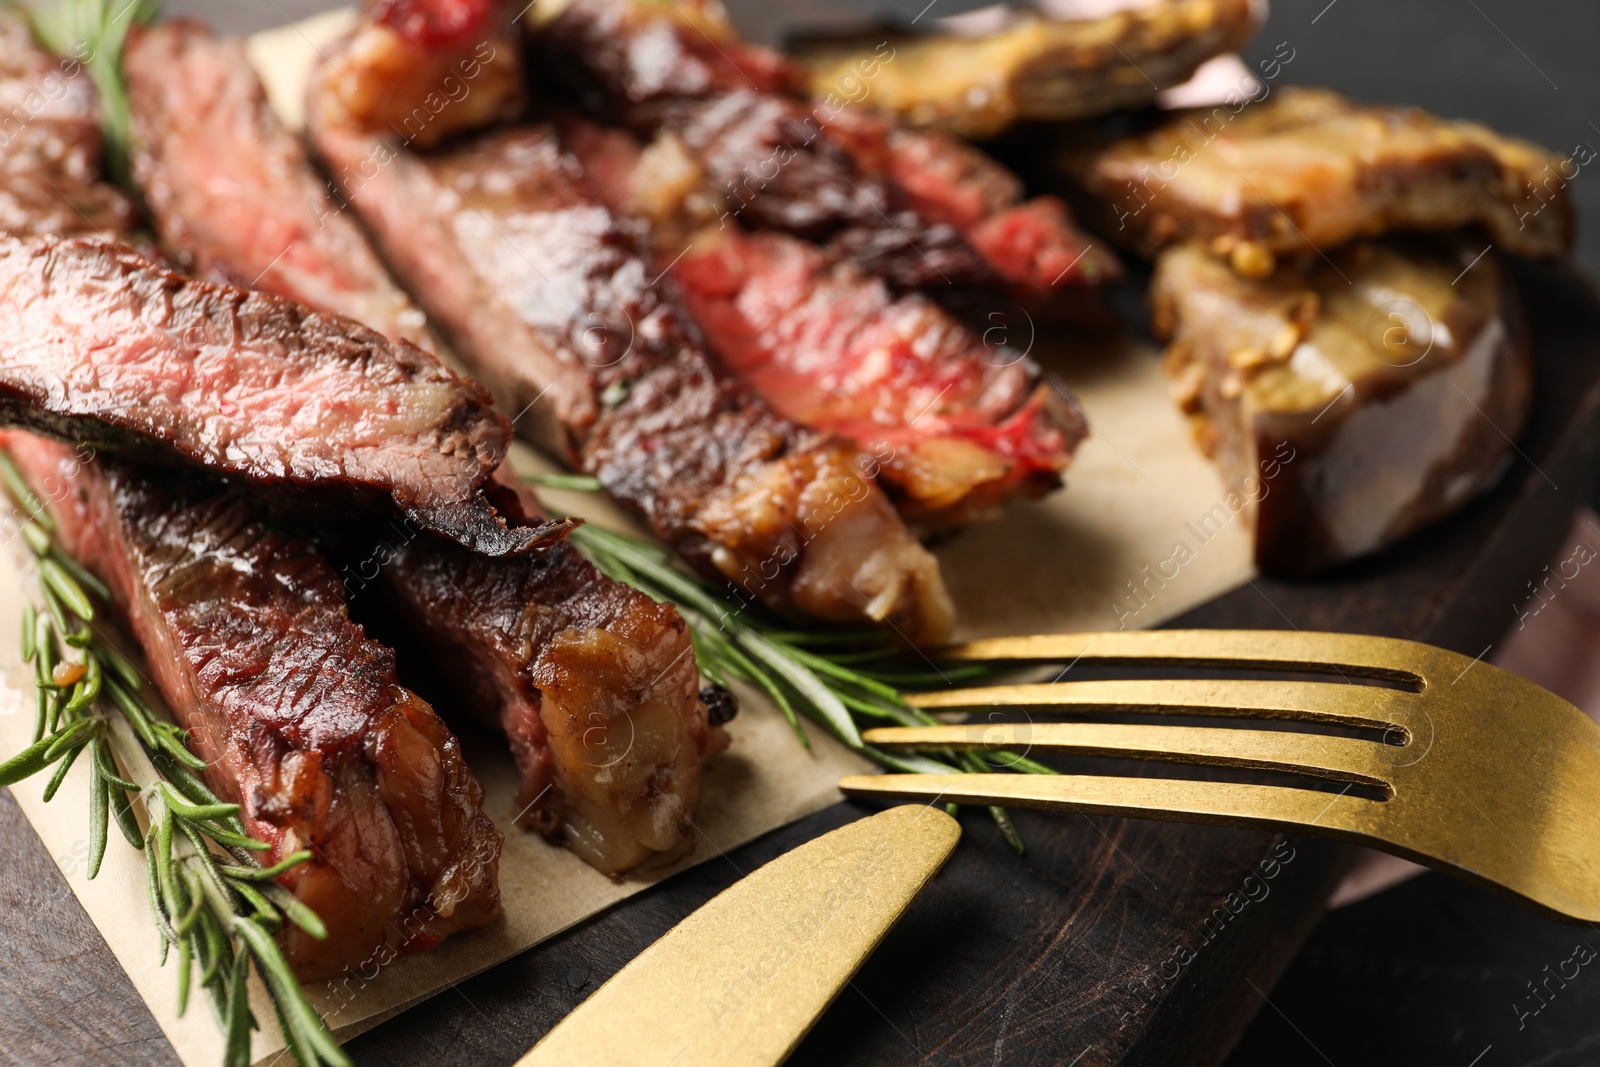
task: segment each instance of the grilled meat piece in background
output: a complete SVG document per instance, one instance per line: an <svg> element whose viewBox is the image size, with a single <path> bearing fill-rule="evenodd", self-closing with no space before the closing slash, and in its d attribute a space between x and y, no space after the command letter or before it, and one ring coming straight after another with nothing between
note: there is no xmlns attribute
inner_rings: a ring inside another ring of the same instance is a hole
<svg viewBox="0 0 1600 1067"><path fill-rule="evenodd" d="M940 134L903 132L895 121L836 94L817 102L806 96L804 73L779 54L741 41L714 4L662 5L625 0L573 0L565 4L540 5L532 45L538 70L598 120L620 123L646 142L664 140L695 169L675 177L711 220L781 231L823 244L835 255L906 290L930 286L989 289L1016 288L1032 297L1046 296L1064 286L1094 284L1116 273L1115 261L1076 231L1060 203L985 205L976 218L962 218L948 210L969 191L949 186L949 175L969 160L961 146ZM1061 248L1081 249L1083 255L1057 265Z"/></svg>
<svg viewBox="0 0 1600 1067"><path fill-rule="evenodd" d="M431 153L414 151L389 130L349 126L347 95L417 101L433 89L392 60L417 46L392 28L369 20L315 74L307 117L316 146L397 275L475 374L489 384L522 433L578 469L596 475L614 496L645 516L656 534L706 572L735 582L781 611L841 622L888 622L913 642L936 642L949 632L953 612L935 559L912 537L875 481L870 459L839 438L803 428L778 416L714 361L655 284L657 278L547 125L514 125L455 140Z"/></svg>
<svg viewBox="0 0 1600 1067"><path fill-rule="evenodd" d="M279 878L327 924L328 938L319 942L292 925L285 933L287 954L302 981L322 979L406 952L427 949L453 932L484 925L500 913L497 873L502 837L482 810L482 789L461 758L457 742L427 703L398 684L393 652L371 641L347 616L340 577L311 545L276 528L250 493L184 470L142 470L110 460L87 460L71 447L8 430L0 438L39 498L50 505L62 547L106 584L144 650L157 687L207 767L206 782L226 802L238 803L249 834L273 846L266 863L306 847L314 857Z"/></svg>
<svg viewBox="0 0 1600 1067"><path fill-rule="evenodd" d="M923 23L926 28L893 25L838 33L812 33L793 38L787 51L806 69L812 96L855 95L864 83L871 106L892 112L910 126L938 128L966 138L990 138L1021 122L1079 119L1149 105L1162 90L1184 83L1205 60L1244 46L1260 22L1254 0L1157 0L1090 19L1070 0L1041 0L1040 4L995 6Z"/></svg>
<svg viewBox="0 0 1600 1067"><path fill-rule="evenodd" d="M564 535L566 525L510 529L479 492L504 457L511 429L483 389L445 369L434 356L404 342L393 342L348 318L315 312L286 299L181 277L117 243L79 239L0 237L0 313L10 330L5 360L0 363L0 421L146 459L193 464L273 492L286 504L349 505L381 514L399 511L420 525L486 554L520 553Z"/></svg>
<svg viewBox="0 0 1600 1067"><path fill-rule="evenodd" d="M1283 265L1266 279L1243 279L1224 258L1199 243L1183 244L1159 255L1152 287L1154 328L1171 341L1165 361L1175 395L1205 451L1217 460L1241 510L1254 518L1256 564L1267 572L1302 576L1383 547L1455 510L1494 479L1526 419L1531 399L1532 352L1518 295L1492 253L1475 262L1476 253L1458 240L1422 247L1389 239L1355 244Z"/></svg>
<svg viewBox="0 0 1600 1067"><path fill-rule="evenodd" d="M1102 230L1146 254L1185 240L1211 241L1243 274L1270 274L1275 257L1329 250L1352 239L1400 231L1442 231L1477 225L1502 253L1550 258L1570 251L1575 222L1561 169L1566 161L1544 149L1472 123L1442 120L1413 107L1359 105L1329 90L1289 86L1257 102L1180 112L1150 132L1099 144L1068 146L1060 154L1063 168L1096 205Z"/></svg>
<svg viewBox="0 0 1600 1067"><path fill-rule="evenodd" d="M702 764L727 744L726 733L708 722L686 626L674 608L603 576L566 542L513 559L489 559L428 536L406 536L380 550L381 563L353 576L364 585L367 571L408 626L407 661L428 660L454 687L441 709L469 711L506 732L522 776L517 804L524 823L564 841L593 866L612 875L689 850ZM238 43L217 38L194 23L168 23L143 32L129 43L124 60L135 132L135 173L154 204L164 242L174 257L202 263L227 278L258 272L257 287L356 317L389 334L421 328L421 316L391 282L354 221L327 198L297 143L267 108L261 86ZM531 527L548 522L530 496L496 483L491 490L504 513ZM283 239L292 240L293 270L262 269ZM206 105L197 112L188 99L192 85L207 85ZM196 190L213 190L235 209L220 212Z"/></svg>
<svg viewBox="0 0 1600 1067"><path fill-rule="evenodd" d="M23 10L0 6L0 233L121 235L132 227L136 213L130 201L101 177L102 143L98 99L81 54L56 57L36 43Z"/></svg>

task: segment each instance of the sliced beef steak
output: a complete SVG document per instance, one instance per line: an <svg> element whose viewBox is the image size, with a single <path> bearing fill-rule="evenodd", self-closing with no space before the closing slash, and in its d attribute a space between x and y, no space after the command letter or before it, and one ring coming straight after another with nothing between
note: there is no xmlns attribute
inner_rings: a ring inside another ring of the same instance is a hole
<svg viewBox="0 0 1600 1067"><path fill-rule="evenodd" d="M34 41L24 11L8 5L0 9L0 231L22 234L119 234L130 228L136 215L127 198L101 179L101 135L98 100L80 54L56 58Z"/></svg>
<svg viewBox="0 0 1600 1067"><path fill-rule="evenodd" d="M348 53L338 52L317 76L310 116L315 142L404 284L529 436L601 480L612 493L647 517L656 533L703 569L739 583L779 609L837 621L890 621L914 640L937 640L950 628L951 608L935 559L909 534L852 445L781 419L710 358L671 303L659 294L651 271L547 126L506 127L428 154L414 153L387 136L344 125L331 88L372 70L343 67ZM365 34L389 32L370 26L345 47L358 55L372 56ZM401 83L393 93L427 91Z"/></svg>
<svg viewBox="0 0 1600 1067"><path fill-rule="evenodd" d="M326 184L311 167L301 144L276 118L240 41L219 39L197 21L175 20L135 33L122 55L133 129L132 170L169 254L185 273L242 287L255 288L354 319L390 337L431 348L423 315L390 279L353 218L328 193Z"/></svg>
<svg viewBox="0 0 1600 1067"><path fill-rule="evenodd" d="M523 552L562 535L566 528L514 529L497 516L478 491L504 457L511 430L479 386L448 371L433 356L404 342L393 342L348 318L316 312L286 299L181 278L119 244L83 239L0 237L0 321L4 322L6 359L0 363L0 421L158 460L177 460L279 491L280 498L401 510L423 526L489 555Z"/></svg>
<svg viewBox="0 0 1600 1067"><path fill-rule="evenodd" d="M678 282L688 307L718 358L775 409L804 425L849 437L874 458L879 476L908 520L926 529L989 517L1011 496L1039 496L1055 488L1087 426L1065 391L1019 350L989 344L921 293L896 296L879 280L851 264L833 261L814 245L783 233L708 228L695 234L685 249L648 218L662 174L626 131L563 115L560 124L565 142L583 163L594 187L613 209L645 224L656 238L659 267Z"/></svg>
<svg viewBox="0 0 1600 1067"><path fill-rule="evenodd" d="M438 706L475 713L506 732L523 778L518 807L523 822L566 843L607 874L628 871L658 854L678 855L693 845L691 822L703 762L727 743L724 732L708 723L687 628L675 609L603 576L568 544L513 559L489 559L408 529L345 571L349 585L375 583L410 626L407 662L426 659L453 684ZM171 254L226 277L258 276L257 287L352 315L393 336L413 324L393 311L409 304L390 281L350 215L317 226L304 195L320 193L306 158L270 112L238 46L181 22L142 34L127 54L133 113L143 144L135 171L162 220L163 238ZM260 242L261 219L281 219L293 231L293 270L264 269L273 244ZM497 486L496 496L523 526L548 523L532 500ZM194 191L252 189L247 211L212 212L211 197ZM210 86L198 111L186 105L195 84Z"/></svg>
<svg viewBox="0 0 1600 1067"><path fill-rule="evenodd" d="M416 539L401 545L379 575L383 592L452 688L449 704L472 710L506 732L522 778L518 803L522 823L564 843L591 865L608 874L622 874L643 864L684 855L695 843L692 821L704 762L728 745L726 732L709 723L688 628L676 609L602 575L566 542L540 554L493 561L434 539ZM538 522L537 504L523 496L521 518ZM518 503L501 497L507 513L519 513Z"/></svg>
<svg viewBox="0 0 1600 1067"><path fill-rule="evenodd" d="M998 212L988 205L980 218L961 218L944 209L965 191L948 185L955 163L975 153L940 134L904 132L897 120L835 93L816 101L805 96L806 75L781 55L740 40L714 4L651 4L630 0L573 0L536 11L544 21L532 38L536 70L602 120L615 121L690 165L672 178L687 207L722 224L736 219L753 228L779 230L827 245L834 254L902 288L1007 286L1045 295L1061 286L1097 282L1115 271L1115 261L1076 231L1060 203L1034 204L1019 214L1020 192ZM1026 229L1026 240L1004 234Z"/></svg>
<svg viewBox="0 0 1600 1067"><path fill-rule="evenodd" d="M10 430L0 440L57 518L62 547L107 583L143 649L157 687L207 765L206 780L218 795L242 805L247 830L273 847L267 862L305 847L314 857L279 879L326 922L330 936L318 942L297 929L287 931L287 951L302 980L320 979L381 964L398 952L426 949L454 931L485 925L501 907L496 883L501 836L481 810L483 790L461 758L457 741L426 703L397 684L393 652L369 640L347 616L339 575L310 545L274 528L258 502L245 491L178 470L140 470L111 461L85 461L69 447Z"/></svg>

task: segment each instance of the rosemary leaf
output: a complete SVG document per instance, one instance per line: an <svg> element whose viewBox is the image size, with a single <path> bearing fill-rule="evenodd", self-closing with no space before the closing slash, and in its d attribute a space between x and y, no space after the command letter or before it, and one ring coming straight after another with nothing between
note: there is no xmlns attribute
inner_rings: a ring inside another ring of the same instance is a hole
<svg viewBox="0 0 1600 1067"><path fill-rule="evenodd" d="M177 943L178 952L177 961L178 990L177 997L177 1015L181 1017L186 1013L189 997L192 972L192 935L180 937Z"/></svg>
<svg viewBox="0 0 1600 1067"><path fill-rule="evenodd" d="M217 870L226 878L253 882L273 880L290 869L310 859L313 854L308 850L300 850L285 857L277 863L269 867L250 867L230 865L220 865Z"/></svg>
<svg viewBox="0 0 1600 1067"><path fill-rule="evenodd" d="M27 511L35 523L47 533L53 533L55 529L54 521L26 483L11 457L0 451L0 479L7 493L16 503Z"/></svg>
<svg viewBox="0 0 1600 1067"><path fill-rule="evenodd" d="M35 654L36 608L30 599L24 603L21 630L21 658L24 663L32 663Z"/></svg>
<svg viewBox="0 0 1600 1067"><path fill-rule="evenodd" d="M261 892L292 922L316 940L325 940L329 934L325 925L315 913L280 885L268 883L261 887Z"/></svg>
<svg viewBox="0 0 1600 1067"><path fill-rule="evenodd" d="M175 789L168 782L162 782L159 787L168 808L176 815L186 820L208 820L236 815L240 809L240 805L220 803L216 804L198 805L190 803Z"/></svg>
<svg viewBox="0 0 1600 1067"><path fill-rule="evenodd" d="M132 798L120 789L112 791L110 802L110 813L130 845L135 848L142 848L141 832L132 805Z"/></svg>
<svg viewBox="0 0 1600 1067"><path fill-rule="evenodd" d="M599 480L591 476L567 473L547 473L527 476L526 480L532 484L545 488L593 492L599 492L603 488Z"/></svg>
<svg viewBox="0 0 1600 1067"><path fill-rule="evenodd" d="M52 735L40 739L13 757L0 764L0 786L10 786L42 771L51 761L45 758L46 752L57 739Z"/></svg>
<svg viewBox="0 0 1600 1067"><path fill-rule="evenodd" d="M109 786L115 786L123 791L136 792L139 788L137 784L118 775L111 753L109 742L103 735L95 739L93 756L97 771L107 782ZM137 848L139 843L136 837L133 843Z"/></svg>
<svg viewBox="0 0 1600 1067"><path fill-rule="evenodd" d="M61 760L43 792L43 800L47 802L52 799L64 781L67 774L77 758L83 747L81 743L75 746L59 749L67 755Z"/></svg>
<svg viewBox="0 0 1600 1067"><path fill-rule="evenodd" d="M85 622L92 622L95 617L93 605L88 595L77 581L56 559L47 556L39 560L39 569L42 580L59 598L64 607Z"/></svg>
<svg viewBox="0 0 1600 1067"><path fill-rule="evenodd" d="M225 1022L225 1067L250 1067L250 1036L253 1020L248 1003L248 953L236 953L233 961L224 1016Z"/></svg>
<svg viewBox="0 0 1600 1067"><path fill-rule="evenodd" d="M88 879L93 880L99 872L106 848L110 799L110 791L105 777L96 767L91 775L89 858L87 872Z"/></svg>

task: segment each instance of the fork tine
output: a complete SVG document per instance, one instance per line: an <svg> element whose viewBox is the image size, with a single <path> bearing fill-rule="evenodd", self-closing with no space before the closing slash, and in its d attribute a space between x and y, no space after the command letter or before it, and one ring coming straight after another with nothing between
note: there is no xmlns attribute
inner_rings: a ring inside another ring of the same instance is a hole
<svg viewBox="0 0 1600 1067"><path fill-rule="evenodd" d="M1361 739L1279 731L1175 726L1053 722L1047 723L967 724L906 728L877 728L863 733L865 743L887 748L950 748L955 749L1018 748L1069 753L1075 755L1148 760L1290 772L1373 787L1393 795L1389 771L1396 748Z"/></svg>
<svg viewBox="0 0 1600 1067"><path fill-rule="evenodd" d="M1226 630L1147 630L1045 635L983 639L939 650L939 657L962 661L1025 661L1061 663L1210 666L1291 670L1379 678L1421 686L1421 666L1428 647L1402 640L1325 632Z"/></svg>
<svg viewBox="0 0 1600 1067"><path fill-rule="evenodd" d="M1374 834L1384 802L1343 794L1331 794L1290 787L1126 777L1012 774L889 774L845 777L838 785L846 795L899 801L919 800L1064 810L1105 815L1302 831L1383 845Z"/></svg>
<svg viewBox="0 0 1600 1067"><path fill-rule="evenodd" d="M1395 690L1333 682L1287 682L1250 679L1117 679L1047 683L1001 685L911 694L906 700L923 709L966 709L997 706L1071 707L1081 710L1236 715L1244 717L1332 723L1359 727L1400 728L1412 719L1417 695Z"/></svg>

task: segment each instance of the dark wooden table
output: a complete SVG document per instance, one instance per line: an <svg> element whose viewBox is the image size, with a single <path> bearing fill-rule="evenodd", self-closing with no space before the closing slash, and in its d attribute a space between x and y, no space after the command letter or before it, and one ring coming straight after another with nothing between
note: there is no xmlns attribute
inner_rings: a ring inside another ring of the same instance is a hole
<svg viewBox="0 0 1600 1067"><path fill-rule="evenodd" d="M1417 1019L1388 1020L1374 986L1393 989L1395 974L1411 976L1413 1007L1460 995L1493 951L1546 951L1550 963L1569 955L1572 931L1533 919L1480 893L1430 878L1328 920L1311 956L1280 991L1273 987L1318 921L1346 853L1323 843L1265 833L1019 813L1030 854L1016 859L979 816L967 816L967 837L958 854L802 1046L796 1063L1071 1064L1219 1062L1258 1011L1237 1063L1452 1063L1439 1043L1405 1035ZM1476 655L1499 637L1525 584L1556 547L1590 482L1600 398L1600 301L1571 271L1522 271L1542 355L1537 412L1519 461L1500 486L1448 527L1320 583L1294 585L1259 580L1190 614L1185 625L1349 630L1421 638ZM754 866L865 811L843 803L661 885L627 904L426 1003L352 1043L358 1063L509 1063L610 974L685 914ZM7 794L0 798L0 932L0 1061L170 1064L173 1053ZM1303 33L1308 42L1298 80L1345 81L1329 75L1340 39L1354 53L1352 30L1334 30L1336 16L1375 17L1339 0L1322 12L1283 2L1262 40ZM172 3L243 30L329 5L310 0L246 3ZM1474 113L1458 101L1500 90L1503 104L1520 98L1494 81L1513 72L1495 64L1456 97L1384 84L1362 95L1415 100L1452 114ZM1364 41L1362 55L1377 82L1395 72L1372 60L1372 50L1407 42L1406 17L1384 5L1388 36ZM1450 58L1419 48L1407 69L1443 77ZM1491 943L1451 936L1502 922L1519 932ZM1497 1036L1480 1024L1483 1040L1457 1040L1462 1067ZM1254 898L1224 922L1215 917L1230 893ZM1510 6L1478 0L1505 27ZM1487 113L1501 127L1524 130L1529 122ZM147 922L142 901L129 901L129 922ZM1577 139L1527 128L1555 146ZM1389 919L1389 929L1362 927L1363 915ZM1446 1006L1470 1032L1472 1013ZM1521 987L1505 984L1506 1006Z"/></svg>

